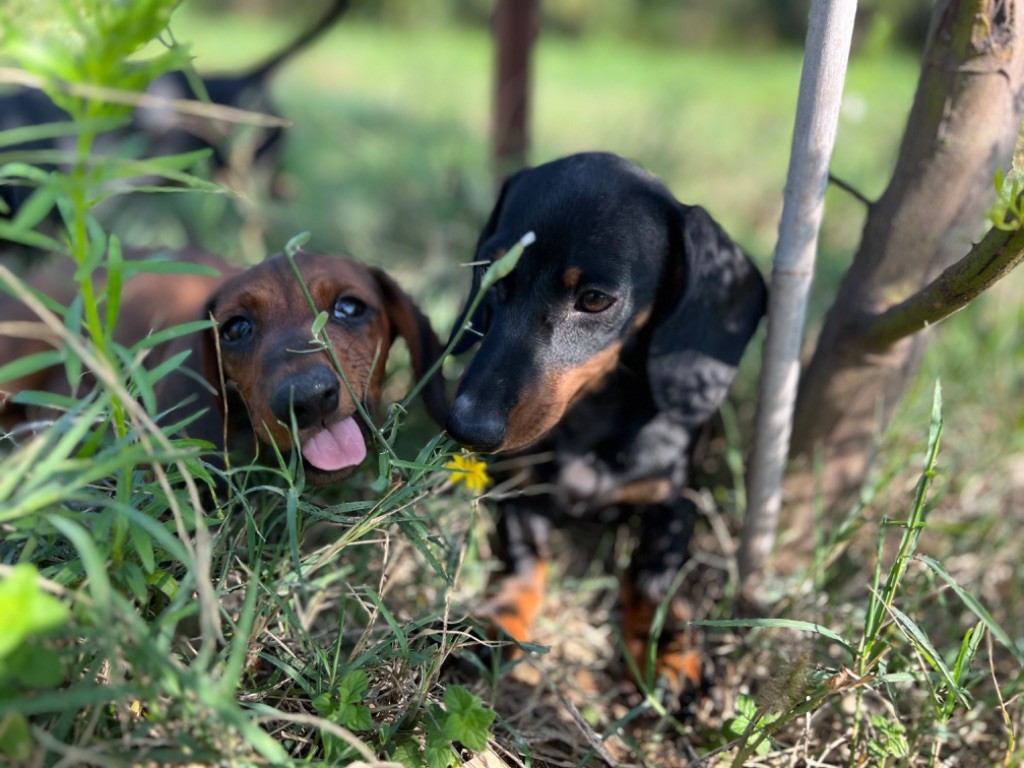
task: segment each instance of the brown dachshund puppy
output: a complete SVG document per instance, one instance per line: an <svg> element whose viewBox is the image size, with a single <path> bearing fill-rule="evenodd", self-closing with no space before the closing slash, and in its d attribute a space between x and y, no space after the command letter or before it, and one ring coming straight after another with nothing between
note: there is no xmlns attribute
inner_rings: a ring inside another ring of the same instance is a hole
<svg viewBox="0 0 1024 768"><path fill-rule="evenodd" d="M407 340L417 377L436 360L441 348L424 315L390 277L380 270L348 258L301 252L294 259L318 311L329 314L324 330L344 373L344 380L336 373L327 350L312 343L311 327L315 316L288 261L280 254L242 272L205 255L197 260L222 269L220 277L141 274L126 282L115 340L129 346L157 328L190 320L213 317L216 327L155 347L145 362L151 368L183 349L192 349L183 368L162 379L156 391L159 410L173 421L204 411L185 431L220 447L243 448L255 437L259 443L274 443L283 451L291 450L294 423L308 483L321 486L348 476L367 454L367 427L357 413L356 397L372 411L379 397L389 348L398 334ZM7 427L32 416L11 398L26 388L68 393L63 368L53 368L0 384L0 422ZM0 365L46 347L43 342L0 335ZM32 320L27 308L11 296L0 296L0 322ZM444 418L440 378L427 385L423 396L435 418ZM67 282L56 290L41 277L32 283L59 299L69 299Z"/></svg>

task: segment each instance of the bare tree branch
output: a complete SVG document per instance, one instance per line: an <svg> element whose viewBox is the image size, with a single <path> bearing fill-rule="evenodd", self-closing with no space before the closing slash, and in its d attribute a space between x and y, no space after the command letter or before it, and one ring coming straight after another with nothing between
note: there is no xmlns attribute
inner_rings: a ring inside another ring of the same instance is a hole
<svg viewBox="0 0 1024 768"><path fill-rule="evenodd" d="M850 195L862 203L869 208L873 205L873 201L868 198L862 193L854 187L831 173L829 173L828 178L829 182Z"/></svg>
<svg viewBox="0 0 1024 768"><path fill-rule="evenodd" d="M870 321L865 330L863 341L867 348L882 349L947 317L965 306L1009 273L1024 260L1024 229L1008 231L994 227L962 259L945 270L932 282L902 302L891 307Z"/></svg>

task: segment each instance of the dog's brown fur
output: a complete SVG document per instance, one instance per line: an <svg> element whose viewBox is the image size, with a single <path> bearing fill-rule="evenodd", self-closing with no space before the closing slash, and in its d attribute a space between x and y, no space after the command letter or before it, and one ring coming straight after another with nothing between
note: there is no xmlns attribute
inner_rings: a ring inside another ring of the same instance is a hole
<svg viewBox="0 0 1024 768"><path fill-rule="evenodd" d="M270 398L279 382L313 366L333 366L327 351L310 346L314 316L287 260L280 254L244 271L211 256L191 253L189 259L220 270L220 276L139 274L125 282L115 341L128 347L159 328L212 316L217 327L155 346L144 361L151 368L183 349L192 350L182 370L171 373L157 385L159 411L174 409L166 418L174 422L203 407L205 413L187 427L187 433L224 448L251 441L253 435L262 443L275 442L283 451L292 448L291 427L271 411ZM330 311L340 295L363 302L367 310L357 323L329 320L324 329L352 391L341 382L336 410L323 419L327 424L350 417L357 411L353 393L372 411L379 399L385 364L394 337L401 335L408 343L417 377L436 360L441 348L423 313L386 273L352 259L299 252L295 261L319 311ZM11 401L19 391L33 389L64 393L76 391L89 383L69 385L60 366L0 383L0 426L8 428L39 415ZM0 330L0 365L53 346L46 339L18 337ZM61 278L54 267L33 274L29 285L67 305L76 289L68 277ZM224 323L239 316L249 318L255 330L251 339L241 346L226 343L216 335ZM10 322L30 322L36 318L19 299L0 293L0 329ZM445 411L439 378L427 386L423 396L437 419ZM324 472L307 465L307 479L314 484L331 483L352 471ZM299 430L300 443L316 427Z"/></svg>

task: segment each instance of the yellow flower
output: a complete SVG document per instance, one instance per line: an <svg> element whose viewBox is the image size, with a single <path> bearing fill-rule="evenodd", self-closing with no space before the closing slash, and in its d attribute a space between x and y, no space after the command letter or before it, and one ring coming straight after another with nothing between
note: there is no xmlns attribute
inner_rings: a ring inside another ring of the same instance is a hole
<svg viewBox="0 0 1024 768"><path fill-rule="evenodd" d="M487 464L477 459L470 454L463 453L455 455L443 466L453 472L451 480L455 483L463 482L472 495L481 495L492 481L487 472Z"/></svg>

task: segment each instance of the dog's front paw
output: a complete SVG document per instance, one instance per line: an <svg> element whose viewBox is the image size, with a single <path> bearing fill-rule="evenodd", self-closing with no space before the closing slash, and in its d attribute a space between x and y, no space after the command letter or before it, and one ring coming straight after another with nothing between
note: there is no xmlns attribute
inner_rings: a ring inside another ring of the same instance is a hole
<svg viewBox="0 0 1024 768"><path fill-rule="evenodd" d="M655 686L664 690L664 703L678 715L689 717L695 716L705 700L715 700L716 696L713 666L709 658L699 650L688 648L685 638L681 634L673 638L664 646L659 644L655 657Z"/></svg>
<svg viewBox="0 0 1024 768"><path fill-rule="evenodd" d="M482 642L472 643L472 653L479 662L489 665L496 660L500 662L513 661L523 656L521 646L531 642L533 625L542 603L546 582L546 564L539 560L521 572L501 579L496 593L471 612L470 619L474 626L472 633L480 637Z"/></svg>
<svg viewBox="0 0 1024 768"><path fill-rule="evenodd" d="M662 703L675 714L689 717L695 715L703 702L707 700L715 701L715 692L713 666L705 654L696 648L690 633L685 628L690 612L682 598L674 598L668 605L663 628L652 638L652 627L658 607L656 603L641 599L634 599L625 588L623 592L624 634L627 650L633 662L632 668L641 679L637 681L644 687L660 692Z"/></svg>

